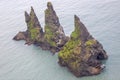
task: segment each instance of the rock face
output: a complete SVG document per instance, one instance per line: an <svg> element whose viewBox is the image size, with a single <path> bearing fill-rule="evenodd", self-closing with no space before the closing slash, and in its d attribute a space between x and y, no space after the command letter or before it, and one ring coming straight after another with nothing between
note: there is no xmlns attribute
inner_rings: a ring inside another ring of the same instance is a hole
<svg viewBox="0 0 120 80"><path fill-rule="evenodd" d="M27 30L22 32L19 32L13 39L18 41L19 40L25 40L26 42L26 44L35 44L41 47L42 49L49 50L53 53L60 51L60 50L64 45L67 42L68 38L67 36L66 38L64 31L63 32L63 27L60 25L59 20L56 14L56 13L53 8L52 4L49 1L47 4L47 9L45 11L45 32L43 32L43 30L35 13L33 7L31 7L31 11L29 15L26 11L25 14L25 21L27 25Z"/></svg>
<svg viewBox="0 0 120 80"><path fill-rule="evenodd" d="M59 64L62 66L68 67L68 68L74 75L78 77L83 76L95 75L100 73L103 69L104 67L101 61L102 60L104 60L108 58L107 54L106 53L101 44L90 35L88 31L84 25L75 14L74 19L75 29L72 33L70 39L64 46L62 50L60 51L58 57L59 55Z"/></svg>

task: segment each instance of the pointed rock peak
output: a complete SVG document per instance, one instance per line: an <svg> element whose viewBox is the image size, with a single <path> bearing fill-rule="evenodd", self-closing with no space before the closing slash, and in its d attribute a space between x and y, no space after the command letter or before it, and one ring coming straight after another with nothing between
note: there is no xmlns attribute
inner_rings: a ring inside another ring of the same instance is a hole
<svg viewBox="0 0 120 80"><path fill-rule="evenodd" d="M42 28L38 19L36 15L32 6L31 5L31 10L29 15L25 10L25 20L27 24L27 31L32 31L29 29L35 28L39 28L42 33L43 33Z"/></svg>
<svg viewBox="0 0 120 80"><path fill-rule="evenodd" d="M74 20L76 21L80 21L79 17L76 15L74 15Z"/></svg>
<svg viewBox="0 0 120 80"><path fill-rule="evenodd" d="M82 23L77 15L74 15L74 22L75 30L72 32L71 37L75 39L78 38L79 38L83 41L86 41L89 37L90 39L90 35L87 29L83 23Z"/></svg>
<svg viewBox="0 0 120 80"><path fill-rule="evenodd" d="M48 2L47 5L48 9L49 9L53 10L53 7L51 2Z"/></svg>
<svg viewBox="0 0 120 80"><path fill-rule="evenodd" d="M25 15L28 16L30 15L25 11Z"/></svg>
<svg viewBox="0 0 120 80"><path fill-rule="evenodd" d="M74 23L75 27L79 27L80 30L80 27L85 27L83 23L82 23L77 15L74 15Z"/></svg>
<svg viewBox="0 0 120 80"><path fill-rule="evenodd" d="M45 11L45 24L49 24L54 25L58 27L60 26L59 20L57 14L56 16L56 12L55 12L51 3L52 2L48 2L47 5L47 9Z"/></svg>
<svg viewBox="0 0 120 80"><path fill-rule="evenodd" d="M30 16L36 16L36 15L32 6L31 7Z"/></svg>
<svg viewBox="0 0 120 80"><path fill-rule="evenodd" d="M25 20L27 24L30 20L30 16L25 10Z"/></svg>
<svg viewBox="0 0 120 80"><path fill-rule="evenodd" d="M31 7L31 11L35 12L34 11L34 10L32 6Z"/></svg>

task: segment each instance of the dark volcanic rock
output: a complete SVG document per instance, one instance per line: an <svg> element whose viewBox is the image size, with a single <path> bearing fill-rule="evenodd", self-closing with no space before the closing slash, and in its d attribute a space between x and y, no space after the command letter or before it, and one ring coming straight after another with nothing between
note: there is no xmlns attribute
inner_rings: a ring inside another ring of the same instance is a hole
<svg viewBox="0 0 120 80"><path fill-rule="evenodd" d="M52 4L49 2L47 4L47 9L45 11L45 36L44 36L47 43L50 44L52 52L54 52L54 48L57 48L55 50L59 51L63 45L67 42L68 38L65 36L65 32L64 34L63 28L60 24L58 16L57 17L56 13L53 8Z"/></svg>
<svg viewBox="0 0 120 80"><path fill-rule="evenodd" d="M101 61L102 60L107 59L108 56L107 55L101 44L90 35L88 31L84 25L79 19L76 15L74 16L75 22L75 30L72 32L70 40L67 42L63 48L59 53L59 63L61 66L65 66L69 68L69 69L74 75L78 77L83 76L94 75L98 74L102 71L103 67L103 65Z"/></svg>
<svg viewBox="0 0 120 80"><path fill-rule="evenodd" d="M45 32L44 32L36 15L33 8L31 6L31 10L29 15L26 11L25 14L25 21L27 25L27 30L22 32L19 32L13 39L18 41L19 40L25 40L27 45L34 44L41 47L42 49L51 51L53 53L60 52L58 53L59 63L62 67L63 66L67 67L74 75L78 77L83 76L95 75L100 73L103 70L104 66L101 61L107 59L108 57L103 47L96 39L92 37L84 25L75 14L74 18L75 30L71 33L70 38L66 36L65 35L63 28L60 23L59 20L59 19L50 1L47 4L47 8L45 11L45 26L44 28Z"/></svg>
<svg viewBox="0 0 120 80"><path fill-rule="evenodd" d="M45 11L45 32L43 32L43 30L35 13L33 7L31 7L31 11L29 15L25 10L25 21L27 25L27 30L23 32L19 32L13 39L18 41L19 40L25 40L26 42L26 44L33 44L33 43L38 46L39 46L43 49L45 50L49 50L54 53L59 51L64 45L67 41L69 38L65 36L65 34L63 30L63 27L60 25L58 17L56 14L56 13L53 8L52 4L49 2L48 1L47 7L48 7Z"/></svg>

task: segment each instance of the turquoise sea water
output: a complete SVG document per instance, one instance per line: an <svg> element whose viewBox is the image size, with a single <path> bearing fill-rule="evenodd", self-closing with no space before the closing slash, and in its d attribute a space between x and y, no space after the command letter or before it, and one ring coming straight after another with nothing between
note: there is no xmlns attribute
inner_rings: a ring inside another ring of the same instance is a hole
<svg viewBox="0 0 120 80"><path fill-rule="evenodd" d="M53 4L55 10L60 19L60 22L63 27L65 31L66 35L70 35L74 28L74 18L74 14L78 15L83 23L84 23L91 34L98 40L102 43L109 56L109 59L105 62L106 68L100 75L87 77L77 78L73 75L65 68L59 66L57 62L58 61L57 54L53 56L49 51L44 51L39 48L32 45L30 46L24 45L24 41L13 41L12 39L18 31L21 31L26 30L26 25L24 19L24 11L30 11L30 6L33 6L37 15L42 26L43 28L44 24L44 11L46 8L46 4L49 0L0 0L0 80L120 80L120 75L119 77L120 71L120 0L50 0Z"/></svg>

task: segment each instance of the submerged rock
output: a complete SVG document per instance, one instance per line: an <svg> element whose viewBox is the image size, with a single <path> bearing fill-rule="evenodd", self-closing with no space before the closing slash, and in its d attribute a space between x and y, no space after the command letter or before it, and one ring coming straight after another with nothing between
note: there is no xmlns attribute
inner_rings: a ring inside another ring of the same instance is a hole
<svg viewBox="0 0 120 80"><path fill-rule="evenodd" d="M108 57L106 53L101 44L90 35L88 31L84 25L75 14L74 18L75 24L74 22L75 26L75 30L72 32L70 40L66 43L61 51L60 50L58 57L59 55L59 64L62 66L68 67L68 68L74 75L78 77L82 76L86 76L99 74L102 70L103 69L101 60L107 59Z"/></svg>

